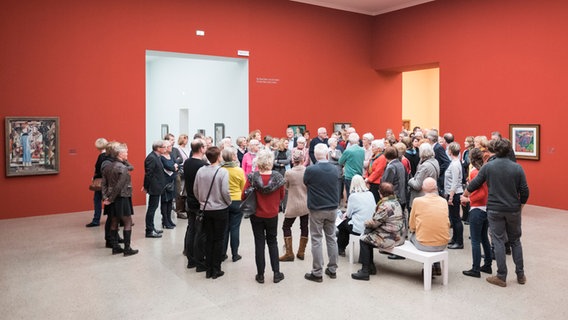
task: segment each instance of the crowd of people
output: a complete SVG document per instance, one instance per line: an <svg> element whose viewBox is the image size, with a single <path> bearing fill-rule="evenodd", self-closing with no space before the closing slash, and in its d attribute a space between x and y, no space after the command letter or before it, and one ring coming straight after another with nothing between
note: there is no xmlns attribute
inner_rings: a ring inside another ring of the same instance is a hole
<svg viewBox="0 0 568 320"><path fill-rule="evenodd" d="M492 257L496 260L497 274L486 278L489 283L505 288L507 275L506 255L512 252L518 284L526 283L521 242L521 211L530 194L523 169L516 161L510 141L495 131L489 140L486 136L466 137L462 148L450 132L441 136L437 130L416 128L411 132L403 131L396 138L390 128L380 140L370 132L359 135L353 127L327 135L327 129L321 126L313 140L288 128L284 137L280 139L254 131L233 141L227 136L215 147L212 138L196 134L191 142L186 134L181 134L175 147L175 137L171 134L154 143L144 162L144 184L142 190L149 195L145 225L145 237L161 238L164 230L177 227L171 216L173 211L179 219L188 219L183 253L187 258L187 266L213 279L223 276L222 264L228 257L229 247L233 263L239 261L240 229L243 218L240 205L248 196L247 189L254 189L256 209L250 220L254 237L256 270L255 280L260 284L265 282L265 249L268 248L274 284L285 279L279 263L303 259L310 239L313 267L304 277L309 281L322 282L324 274L333 279L337 277L338 256L345 256L350 234L360 236L360 270L350 276L357 280L367 280L377 272L373 259L373 248L386 249L403 244L407 239L422 251L460 250L464 248L464 223L471 229L472 268L462 272L466 276L481 278L481 272L492 274ZM133 255L139 252L130 247L132 220L132 189L126 144L101 139L94 144L101 152L96 162L94 178L102 178L102 190L94 192L95 215L88 227L99 226L103 203L107 222L105 226L105 239L113 254ZM297 217L300 221L300 242L295 254L291 228ZM283 213L282 233L285 251L280 257L278 246L278 213ZM154 226L154 215L159 205L162 218L162 230ZM323 245L325 237L328 264L324 264ZM432 274L441 275L440 265L434 264ZM119 222L124 226L123 239L118 236ZM390 254L388 259L405 259Z"/></svg>

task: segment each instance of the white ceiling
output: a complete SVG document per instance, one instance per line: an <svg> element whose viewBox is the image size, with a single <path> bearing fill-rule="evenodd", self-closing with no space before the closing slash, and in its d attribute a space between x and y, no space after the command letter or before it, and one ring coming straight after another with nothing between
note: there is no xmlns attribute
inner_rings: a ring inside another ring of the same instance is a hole
<svg viewBox="0 0 568 320"><path fill-rule="evenodd" d="M290 0L292 1L341 10L364 14L374 16L393 11L413 6L432 1L435 0Z"/></svg>

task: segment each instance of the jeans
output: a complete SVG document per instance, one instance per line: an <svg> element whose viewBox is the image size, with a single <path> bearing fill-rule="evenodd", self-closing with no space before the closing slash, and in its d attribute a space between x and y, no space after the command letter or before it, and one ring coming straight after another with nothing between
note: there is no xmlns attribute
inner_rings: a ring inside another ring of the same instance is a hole
<svg viewBox="0 0 568 320"><path fill-rule="evenodd" d="M93 200L94 202L94 216L92 222L93 223L100 224L100 220L102 211L102 191L95 191Z"/></svg>
<svg viewBox="0 0 568 320"><path fill-rule="evenodd" d="M250 217L250 218L255 244L255 259L257 270L257 274L263 275L265 270L265 243L268 247L271 266L274 273L280 272L279 267L279 256L277 238L278 216L271 218L260 218L254 215Z"/></svg>
<svg viewBox="0 0 568 320"><path fill-rule="evenodd" d="M476 271L480 271L481 255L481 246L483 246L483 251L485 256L484 261L484 265L491 266L492 262L491 255L491 248L488 236L488 221L486 212L478 208L475 208L470 210L469 214L471 242L472 248L472 260L473 258L472 270Z"/></svg>
<svg viewBox="0 0 568 320"><path fill-rule="evenodd" d="M521 210L513 212L507 212L488 210L488 214L489 228L491 232L493 243L495 250L495 258L497 266L497 275L500 279L505 281L507 276L507 270L505 248L505 242L510 242L513 259L516 267L515 271L518 277L524 275L524 266L522 246L520 239L522 234L521 223Z"/></svg>
<svg viewBox="0 0 568 320"><path fill-rule="evenodd" d="M241 201L232 201L228 209L229 218L225 234L224 243L224 247L223 251L226 255L230 239L231 252L233 257L238 255L238 250L240 243L240 227L243 216L240 207Z"/></svg>
<svg viewBox="0 0 568 320"><path fill-rule="evenodd" d="M326 239L327 252L329 260L327 267L331 273L335 273L337 268L338 252L337 242L335 232L336 229L335 222L337 216L336 213L337 209L332 209L330 210L310 210L309 219L309 225L311 237L311 250L313 258L312 274L318 277L322 277L323 263L323 258L322 241L324 234Z"/></svg>
<svg viewBox="0 0 568 320"><path fill-rule="evenodd" d="M154 218L155 212L157 209L160 203L160 195L150 195L149 198L147 210L145 219L146 227L146 233L151 233L155 229L154 222Z"/></svg>
<svg viewBox="0 0 568 320"><path fill-rule="evenodd" d="M207 239L205 243L206 253L206 261L207 271L213 274L221 271L221 264L223 256L222 249L223 251L223 243L228 221L228 208L220 210L206 210L204 213L203 226Z"/></svg>
<svg viewBox="0 0 568 320"><path fill-rule="evenodd" d="M296 217L292 217L294 218L285 218L283 222L282 228L284 237L292 237L291 228L296 219ZM307 213L306 215L300 216L300 223L301 237L308 237L309 232L308 230L308 226L309 216Z"/></svg>
<svg viewBox="0 0 568 320"><path fill-rule="evenodd" d="M457 194L454 194L451 205L448 205L450 222L453 230L453 233L451 241L459 245L463 245L463 224L460 215L460 199L461 193Z"/></svg>

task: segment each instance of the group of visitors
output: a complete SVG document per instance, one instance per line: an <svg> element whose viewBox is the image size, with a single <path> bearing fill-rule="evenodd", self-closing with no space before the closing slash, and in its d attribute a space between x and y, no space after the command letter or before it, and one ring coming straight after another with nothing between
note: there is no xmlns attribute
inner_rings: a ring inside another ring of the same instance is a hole
<svg viewBox="0 0 568 320"><path fill-rule="evenodd" d="M230 246L232 262L239 262L239 231L243 216L239 205L248 195L245 190L252 188L256 199L256 212L250 218L255 243L256 281L264 284L266 245L268 249L274 284L284 279L279 263L304 258L307 245L310 239L313 262L312 270L304 276L308 280L322 283L324 272L331 280L336 278L338 256L345 256L350 234L360 236L360 260L362 268L350 276L357 280L368 280L377 271L373 261L373 248L386 249L403 244L407 238L421 251L436 251L464 248L463 224L469 224L472 250L472 268L462 272L467 276L480 278L480 272L492 274L492 256L497 260L497 274L486 279L494 285L506 286L507 269L505 256L510 245L516 268L517 282L525 284L521 241L521 210L530 193L522 167L516 163L510 141L495 132L490 140L483 136L465 138L463 151L450 132L441 137L436 129L403 131L397 139L389 129L383 139L376 139L372 133L358 134L353 126L328 137L326 127L317 129L317 136L310 141L288 128L284 138L262 137L259 129L251 132L248 138L238 137L234 147L231 138L225 138L218 147L212 145L212 139L196 134L190 144L187 135L181 135L175 148L173 135L168 134L164 140L156 141L145 161L144 190L149 196L146 218L146 238L161 238L163 231L154 226L154 213L161 205L162 227L168 230L176 226L171 217L174 200L178 217L188 219L184 248L188 261L187 266L214 279L223 276L221 265ZM105 240L114 253L134 254L138 251L130 248L131 220L131 187L126 145L98 140L95 145L102 151L95 166L95 178L102 177L103 189L94 193L95 215L88 227L99 225L102 201L111 222L105 229ZM285 253L280 257L277 238L278 212L285 214L282 225ZM300 221L300 242L295 256L291 228L297 217ZM118 221L124 224L124 250L118 245ZM323 244L325 238L328 261L324 267ZM434 264L432 275L441 275L440 265ZM484 252L484 262L481 266L481 246ZM404 259L395 255L389 255L389 259Z"/></svg>

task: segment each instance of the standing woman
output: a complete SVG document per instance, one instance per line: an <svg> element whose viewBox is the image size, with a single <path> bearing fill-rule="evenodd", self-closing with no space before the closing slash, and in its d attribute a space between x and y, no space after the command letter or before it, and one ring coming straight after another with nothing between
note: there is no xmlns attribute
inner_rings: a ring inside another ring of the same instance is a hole
<svg viewBox="0 0 568 320"><path fill-rule="evenodd" d="M460 150L460 146L458 142L453 142L448 145L448 150L451 160L449 167L445 172L444 183L444 194L448 202L449 215L451 226L453 230L453 235L447 249L463 249L463 226L460 214L460 198L463 192L462 179L462 166L459 158Z"/></svg>
<svg viewBox="0 0 568 320"><path fill-rule="evenodd" d="M95 166L95 170L93 180L102 178L101 166L106 157L105 150L108 142L105 138L100 138L95 141L95 147L99 150L99 154L96 161ZM93 197L94 205L94 215L92 221L85 227L95 227L100 225L100 221L102 210L102 192L103 191L99 190L94 192L94 199Z"/></svg>
<svg viewBox="0 0 568 320"><path fill-rule="evenodd" d="M180 134L178 138L178 146L176 149L178 150L181 157L181 161L178 166L178 173L176 179L175 210L178 219L187 219L187 216L185 202L187 198L187 193L185 189L185 176L183 172L183 163L189 158L190 154L190 149L188 143L188 134Z"/></svg>
<svg viewBox="0 0 568 320"><path fill-rule="evenodd" d="M224 244L224 248L223 252L225 257L227 256L227 251L230 239L230 244L232 256L232 261L235 262L243 258L239 255L238 251L240 243L240 227L243 215L240 209L241 200L241 196L246 180L243 169L239 165L237 153L237 150L231 147L227 147L221 152L224 163L223 166L227 171L229 175L228 181L229 185L229 191L231 199L231 203L228 209L228 225L225 233Z"/></svg>
<svg viewBox="0 0 568 320"><path fill-rule="evenodd" d="M161 195L161 203L160 208L162 216L162 224L163 228L172 229L176 226L172 220L171 213L173 206L173 199L175 198L176 190L175 182L177 174L178 166L171 154L172 152L172 143L168 140L164 140L164 144L166 148L166 152L161 155L160 159L164 168L165 181L166 183Z"/></svg>
<svg viewBox="0 0 568 320"><path fill-rule="evenodd" d="M424 180L429 177L434 178L437 182L440 172L440 168L438 162L433 155L435 155L432 146L428 143L422 143L419 148L420 160L416 173L413 178L409 179L408 184L410 191L410 200L408 203L408 211L410 212L414 198L422 196L425 194L422 190L422 185Z"/></svg>
<svg viewBox="0 0 568 320"><path fill-rule="evenodd" d="M303 164L305 159L303 150L294 150L292 156L293 168L285 172L285 186L288 193L288 200L284 215L284 219L282 227L286 251L284 255L279 258L280 261L294 261L293 245L291 228L297 217L300 217L300 225L301 235L299 247L297 254L297 259L304 260L304 254L308 239L308 231L309 211L307 207L307 189L303 181L304 173L306 168Z"/></svg>
<svg viewBox="0 0 568 320"><path fill-rule="evenodd" d="M274 273L273 282L277 283L284 279L284 274L280 272L278 251L277 234L279 205L284 197L284 186L285 182L284 177L277 172L272 170L274 158L274 154L267 150L259 151L257 158L257 164L259 171L249 174L244 191L250 186L254 187L257 201L256 210L256 214L251 216L250 219L255 241L255 257L257 269L257 274L255 278L258 283L264 283L265 259L265 241L268 248L272 270ZM243 190L242 198L244 199L245 195Z"/></svg>
<svg viewBox="0 0 568 320"><path fill-rule="evenodd" d="M288 140L282 139L277 142L277 150L274 150L274 170L278 172L284 177L285 172L290 169L291 151L292 150L288 150Z"/></svg>
<svg viewBox="0 0 568 320"><path fill-rule="evenodd" d="M215 279L224 275L224 273L221 269L223 243L228 221L228 208L231 203L231 197L229 191L229 176L228 171L220 167L221 154L220 149L214 146L207 149L206 154L207 159L212 164L200 168L197 172L193 189L194 193L200 204L200 209L203 210L203 226L206 236L206 278L211 278Z"/></svg>
<svg viewBox="0 0 568 320"><path fill-rule="evenodd" d="M259 140L255 139L251 139L248 144L248 152L243 156L242 165L244 172L246 176L252 172L257 170L256 165L256 155L259 150L259 146L260 144Z"/></svg>
<svg viewBox="0 0 568 320"><path fill-rule="evenodd" d="M111 232L112 254L117 254L122 253L126 256L135 255L139 251L131 248L132 220L133 209L132 204L132 190L131 177L129 171L130 166L127 161L128 155L128 149L126 144L122 143L115 146L116 161L104 168L102 189L105 206L112 206L111 223ZM118 228L119 220L123 222L124 226L123 234L124 240L124 250L118 243Z"/></svg>
<svg viewBox="0 0 568 320"><path fill-rule="evenodd" d="M474 147L474 136L469 136L465 138L464 145L464 149L461 156L462 172L462 185L466 186L467 178L469 176L470 166L470 155L469 157L470 152ZM469 202L461 205L462 211L462 220L466 225L469 224L469 215L470 207Z"/></svg>

